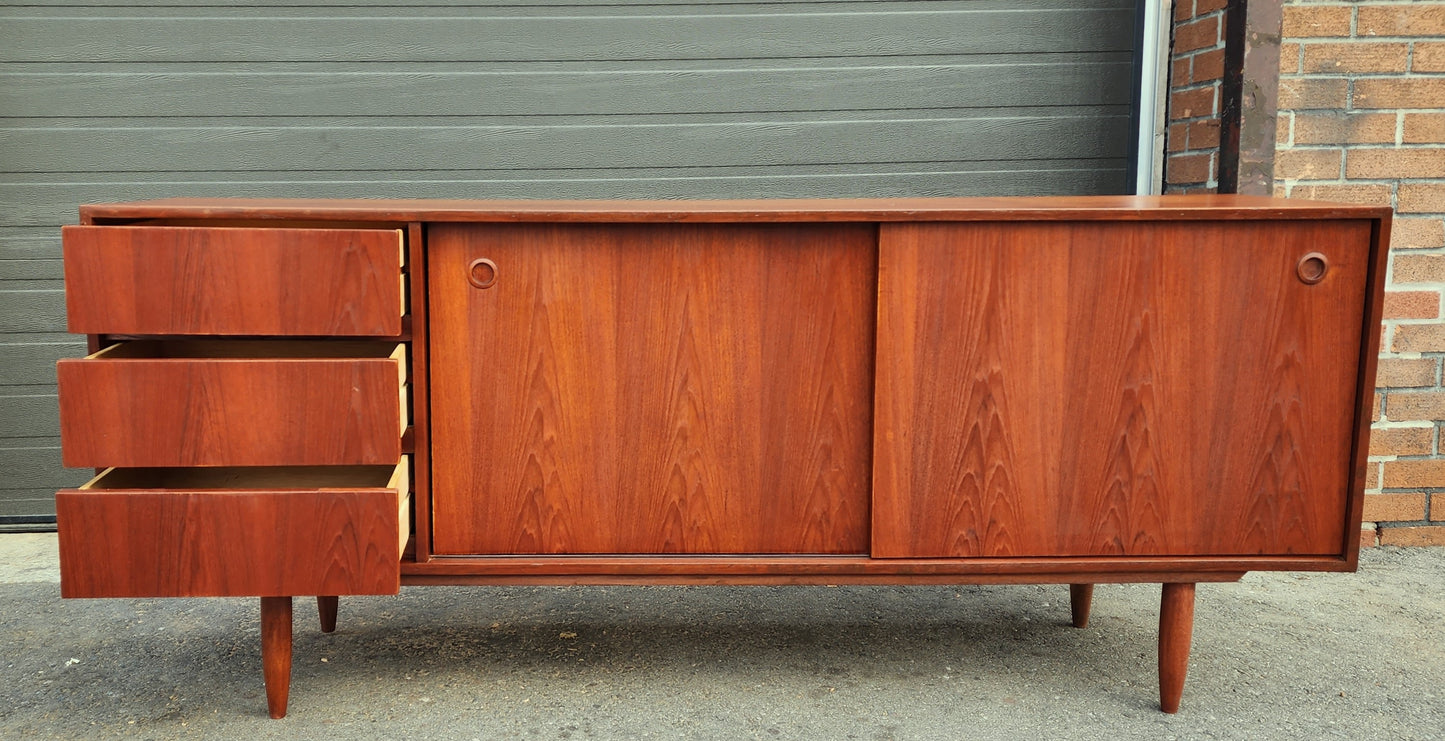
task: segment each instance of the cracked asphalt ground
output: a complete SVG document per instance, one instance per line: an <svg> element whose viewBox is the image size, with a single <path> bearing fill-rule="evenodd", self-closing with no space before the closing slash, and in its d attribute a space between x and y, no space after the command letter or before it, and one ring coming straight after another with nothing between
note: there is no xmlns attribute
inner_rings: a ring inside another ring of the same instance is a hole
<svg viewBox="0 0 1445 741"><path fill-rule="evenodd" d="M1067 587L418 587L392 597L342 599L338 632L319 634L313 601L298 599L290 715L279 722L267 719L259 656L258 599L61 600L54 578L54 535L2 535L0 544L0 738L448 739L1134 739L1422 739L1445 738L1445 548L1367 549L1356 574L1252 573L1236 584L1200 584L1189 676L1179 715L1158 713L1155 664L1159 585L1099 585L1090 625L1082 631L1069 626Z"/></svg>

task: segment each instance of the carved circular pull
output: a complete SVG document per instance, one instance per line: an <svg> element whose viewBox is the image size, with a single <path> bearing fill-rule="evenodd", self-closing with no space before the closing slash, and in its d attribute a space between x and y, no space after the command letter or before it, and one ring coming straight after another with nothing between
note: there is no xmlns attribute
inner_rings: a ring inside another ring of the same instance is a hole
<svg viewBox="0 0 1445 741"><path fill-rule="evenodd" d="M1329 269L1328 259L1320 252L1311 252L1301 257L1297 264L1297 275L1302 282L1308 285L1313 285L1322 281Z"/></svg>
<svg viewBox="0 0 1445 741"><path fill-rule="evenodd" d="M497 267L492 260L484 258L479 258L472 261L468 267L467 276L468 280L475 288L482 289L488 288L495 284L497 277Z"/></svg>

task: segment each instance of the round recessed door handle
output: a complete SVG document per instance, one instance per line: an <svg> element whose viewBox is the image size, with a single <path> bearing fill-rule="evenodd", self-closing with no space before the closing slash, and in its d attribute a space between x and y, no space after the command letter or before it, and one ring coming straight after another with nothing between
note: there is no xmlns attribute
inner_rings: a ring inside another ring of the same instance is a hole
<svg viewBox="0 0 1445 741"><path fill-rule="evenodd" d="M1329 262L1325 255L1319 252L1310 252L1301 257L1297 263L1296 270L1299 279L1308 286L1320 283L1325 277L1329 269Z"/></svg>
<svg viewBox="0 0 1445 741"><path fill-rule="evenodd" d="M489 288L497 282L498 270L494 262L486 258L477 258L470 263L467 270L467 277L472 286L479 289Z"/></svg>

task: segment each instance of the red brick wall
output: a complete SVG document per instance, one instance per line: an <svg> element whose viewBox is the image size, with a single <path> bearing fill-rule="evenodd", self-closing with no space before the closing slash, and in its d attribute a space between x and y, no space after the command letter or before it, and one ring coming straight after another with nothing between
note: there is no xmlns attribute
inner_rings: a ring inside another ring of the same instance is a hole
<svg viewBox="0 0 1445 741"><path fill-rule="evenodd" d="M1170 193L1213 192L1218 188L1221 101L1225 56L1225 0L1176 0L1174 7L1169 77L1168 126L1166 134L1165 191Z"/></svg>
<svg viewBox="0 0 1445 741"><path fill-rule="evenodd" d="M1285 196L1391 205L1396 210L1387 283L1386 319L1380 363L1375 424L1372 429L1363 544L1445 545L1445 453L1440 436L1445 422L1445 389L1441 377L1445 338L1441 299L1445 286L1445 2L1329 2L1284 0L1275 163L1275 192Z"/></svg>
<svg viewBox="0 0 1445 741"><path fill-rule="evenodd" d="M1445 70L1445 0L1250 0L1231 3L1240 14L1230 31L1226 0L1174 0L1164 179L1166 192L1198 192L1232 188L1241 163L1224 161L1228 183L1220 184L1221 158L1243 157L1234 142L1220 148L1220 117L1246 115L1248 122L1267 124L1260 132L1234 119L1224 129L1251 133L1249 161L1259 175L1249 187L1267 188L1271 173L1277 195L1391 205L1395 210L1377 395L1366 488L1364 545L1445 545L1445 359ZM1277 100L1271 102L1273 57L1253 55L1263 47L1270 55L1283 10ZM1222 101L1232 88L1239 100ZM1277 136L1271 156L1269 129ZM1268 127L1277 109L1276 127Z"/></svg>

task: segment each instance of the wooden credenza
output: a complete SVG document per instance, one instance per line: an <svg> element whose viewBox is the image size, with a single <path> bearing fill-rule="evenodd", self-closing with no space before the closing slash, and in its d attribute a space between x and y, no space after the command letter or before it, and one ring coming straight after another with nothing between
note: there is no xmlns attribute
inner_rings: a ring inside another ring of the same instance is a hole
<svg viewBox="0 0 1445 741"><path fill-rule="evenodd" d="M58 364L64 462L101 471L88 485L56 495L65 597L260 596L264 662L271 715L284 715L290 675L292 597L317 595L325 631L334 629L339 595L395 593L401 584L645 584L1070 583L1074 624L1086 624L1094 582L1161 582L1159 668L1162 709L1177 710L1187 665L1196 582L1237 580L1246 570L1354 570L1356 563L1390 213L1388 209L1244 196L670 202L171 200L81 207L82 225L63 230L69 330L90 336L92 355Z"/></svg>

